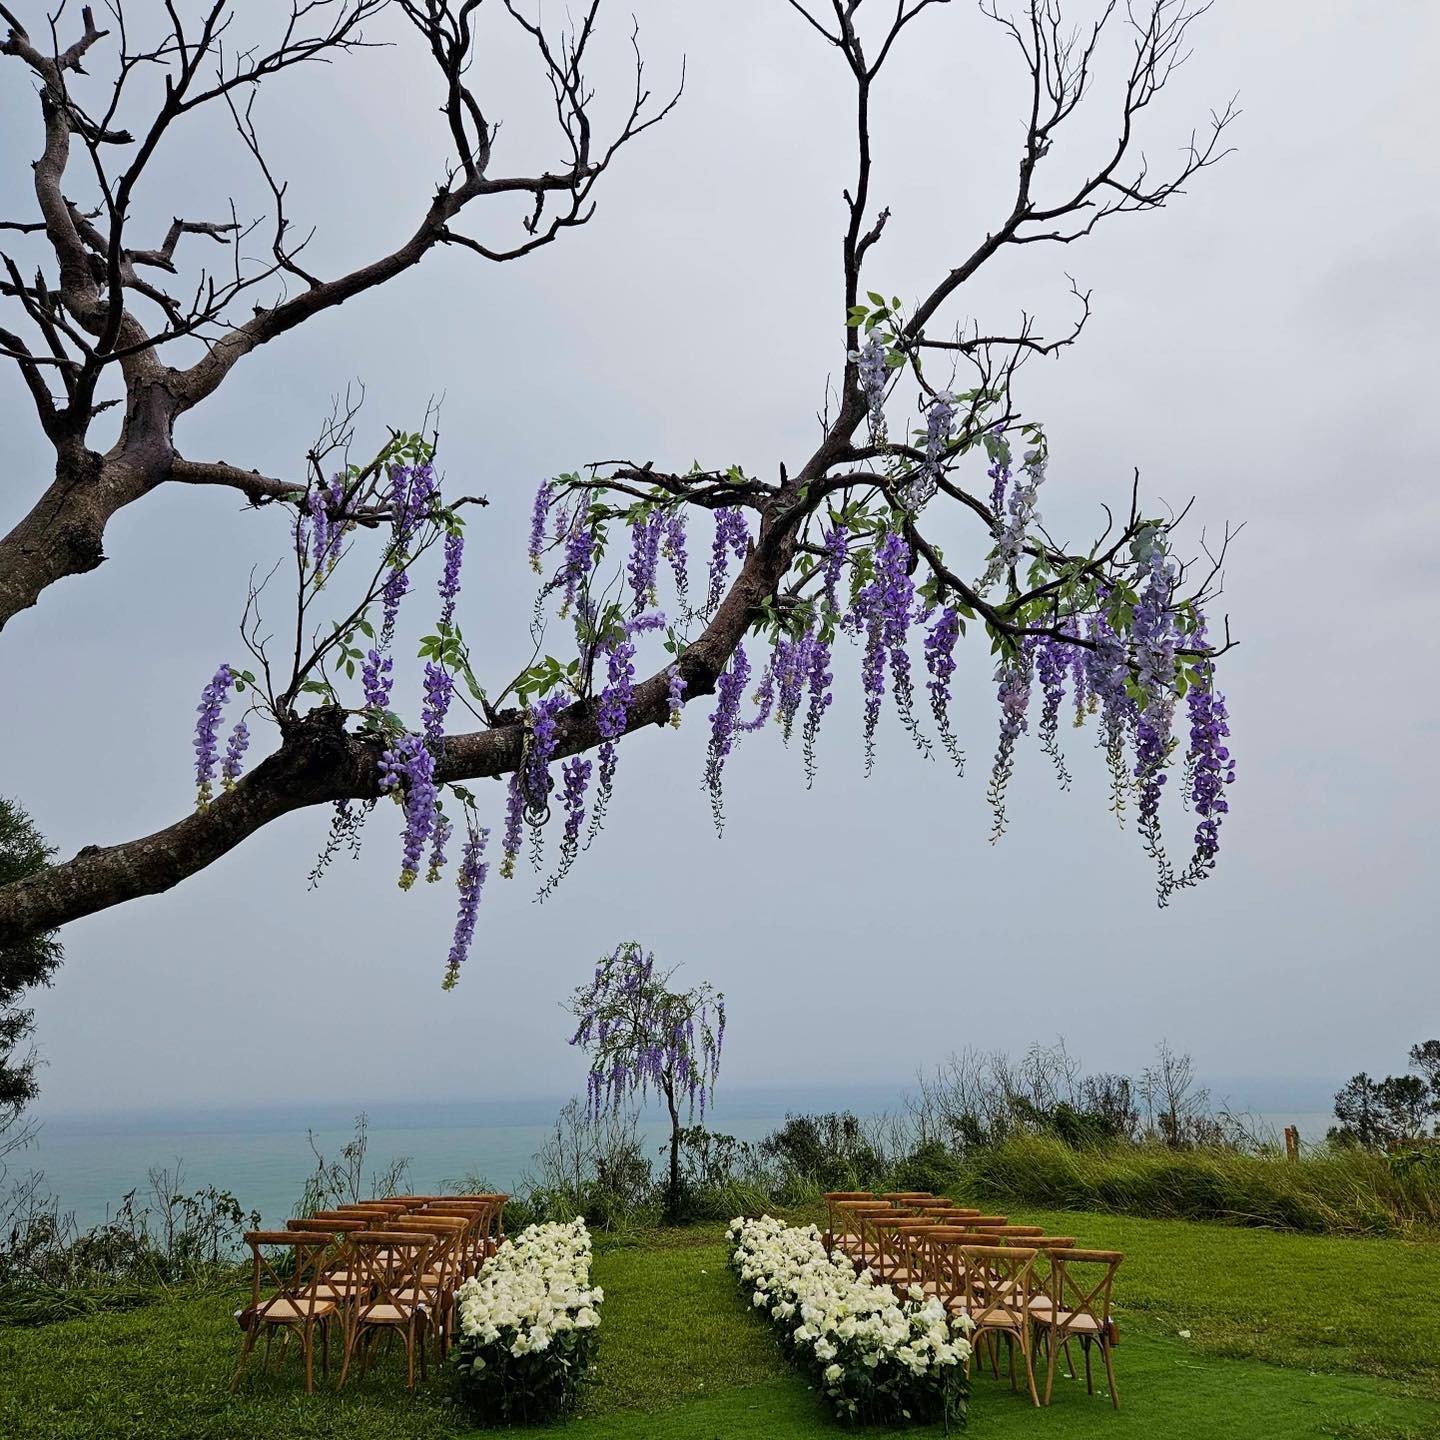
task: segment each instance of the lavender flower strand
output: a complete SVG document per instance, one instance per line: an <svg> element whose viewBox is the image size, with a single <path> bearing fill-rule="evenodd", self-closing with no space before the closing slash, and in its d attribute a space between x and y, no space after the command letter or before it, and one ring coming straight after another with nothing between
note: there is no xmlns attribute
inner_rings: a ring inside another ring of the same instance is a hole
<svg viewBox="0 0 1440 1440"><path fill-rule="evenodd" d="M956 666L954 651L960 633L961 621L957 608L952 604L944 607L927 633L924 643L925 659L930 678L927 684L931 709L942 744L962 776L964 772L965 756L952 731L949 712L952 679Z"/></svg>
<svg viewBox="0 0 1440 1440"><path fill-rule="evenodd" d="M452 989L458 980L461 967L468 957L472 945L479 906L488 869L483 857L490 831L486 828L476 828L471 825L457 875L460 898L453 941L448 960L444 984L445 989Z"/></svg>
<svg viewBox="0 0 1440 1440"><path fill-rule="evenodd" d="M669 722L675 729L680 727L684 701L683 697L686 689L686 682L681 674L677 663L670 666L667 671L667 705L669 713Z"/></svg>
<svg viewBox="0 0 1440 1440"><path fill-rule="evenodd" d="M444 544L444 568L437 589L442 603L438 625L443 635L452 624L456 602L460 588L464 546L463 534L451 533L446 536Z"/></svg>
<svg viewBox="0 0 1440 1440"><path fill-rule="evenodd" d="M716 688L718 704L710 716L711 736L707 753L705 784L711 795L712 812L718 834L723 834L724 822L722 780L725 763L734 746L740 706L751 669L743 644L737 644L729 667L718 676Z"/></svg>
<svg viewBox="0 0 1440 1440"><path fill-rule="evenodd" d="M436 823L438 792L433 780L434 758L420 735L404 734L382 753L379 766L381 776L380 789L385 792L399 792L405 818L400 888L409 890L418 876L424 850Z"/></svg>
<svg viewBox="0 0 1440 1440"><path fill-rule="evenodd" d="M744 512L736 507L721 507L715 510L715 534L712 547L705 614L713 613L723 597L730 554L743 561L747 551L749 535Z"/></svg>
<svg viewBox="0 0 1440 1440"><path fill-rule="evenodd" d="M528 551L528 557L532 568L537 574L542 572L541 556L544 548L546 523L548 512L554 493L553 481L545 481L538 487L532 506Z"/></svg>
<svg viewBox="0 0 1440 1440"><path fill-rule="evenodd" d="M210 803L213 782L219 760L218 733L223 711L233 689L234 673L228 664L222 664L204 689L197 710L198 717L193 745L196 758L197 808L202 810Z"/></svg>
<svg viewBox="0 0 1440 1440"><path fill-rule="evenodd" d="M987 794L994 816L990 838L992 844L999 840L1007 828L1005 794L1014 769L1014 748L1019 735L1028 729L1027 711L1033 675L1033 648L1027 636L1013 655L1001 661L996 671L997 693L1001 708L999 739Z"/></svg>
<svg viewBox="0 0 1440 1440"><path fill-rule="evenodd" d="M235 726L230 736L221 770L221 780L223 789L227 791L231 789L242 774L244 756L248 748L250 737L246 720L242 718Z"/></svg>

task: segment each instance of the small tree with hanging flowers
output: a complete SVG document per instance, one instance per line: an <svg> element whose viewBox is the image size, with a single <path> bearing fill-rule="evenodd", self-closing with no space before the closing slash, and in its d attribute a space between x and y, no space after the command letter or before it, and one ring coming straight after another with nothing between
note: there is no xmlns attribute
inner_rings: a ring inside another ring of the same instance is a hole
<svg viewBox="0 0 1440 1440"><path fill-rule="evenodd" d="M576 988L571 1007L579 1023L570 1041L591 1056L586 1095L596 1118L607 1107L618 1111L629 1101L647 1102L652 1093L665 1102L670 1127L666 1212L669 1219L677 1219L680 1207L679 1153L685 1127L698 1116L701 1123L717 1082L726 1020L724 995L707 982L682 992L668 987L675 970L657 974L654 953L629 940L598 962L592 982Z"/></svg>

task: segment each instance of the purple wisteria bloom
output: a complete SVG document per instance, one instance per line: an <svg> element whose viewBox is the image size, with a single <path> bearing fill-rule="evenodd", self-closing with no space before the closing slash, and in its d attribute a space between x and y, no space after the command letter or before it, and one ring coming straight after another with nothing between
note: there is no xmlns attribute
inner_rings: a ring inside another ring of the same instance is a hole
<svg viewBox="0 0 1440 1440"><path fill-rule="evenodd" d="M927 670L930 676L927 685L931 708L943 746L963 775L965 757L951 729L949 710L952 678L956 667L954 652L960 632L961 620L956 607L951 603L943 608L926 634L924 649Z"/></svg>
<svg viewBox="0 0 1440 1440"><path fill-rule="evenodd" d="M1204 659L1195 667L1205 683L1192 683L1186 695L1190 722L1189 760L1191 775L1191 801L1196 814L1200 817L1194 836L1195 856L1187 875L1198 880L1213 870L1218 852L1220 826L1229 806L1224 789L1235 781L1235 763L1226 742L1230 734L1226 698L1214 688L1213 662ZM1202 618L1193 638L1197 647L1205 644L1205 626Z"/></svg>
<svg viewBox="0 0 1440 1440"><path fill-rule="evenodd" d="M1062 789L1070 789L1071 778L1058 742L1059 714L1064 698L1066 677L1070 667L1072 647L1064 641L1053 637L1041 638L1035 648L1036 674L1041 690L1042 702L1038 733L1042 748L1054 763Z"/></svg>
<svg viewBox="0 0 1440 1440"><path fill-rule="evenodd" d="M444 722L453 696L454 680L448 671L433 661L428 661L425 667L424 682L424 698L422 704L422 729L427 743L438 757L444 738Z"/></svg>
<svg viewBox="0 0 1440 1440"><path fill-rule="evenodd" d="M445 988L452 988L458 979L461 966L467 958L473 941L478 909L488 869L483 857L490 830L486 828L477 828L471 824L457 875L460 897L456 924L445 977Z"/></svg>
<svg viewBox="0 0 1440 1440"><path fill-rule="evenodd" d="M235 726L230 735L221 769L221 778L223 789L230 790L241 775L243 770L243 760L249 744L250 737L246 720L242 718Z"/></svg>
<svg viewBox="0 0 1440 1440"><path fill-rule="evenodd" d="M439 619L439 627L443 633L452 624L456 601L460 588L464 546L463 534L457 533L448 533L444 543L444 568L437 588L442 604Z"/></svg>
<svg viewBox="0 0 1440 1440"><path fill-rule="evenodd" d="M907 508L918 511L933 497L943 472L943 463L953 431L955 408L953 394L943 390L935 396L927 410L927 434L925 458L907 489L905 500Z"/></svg>
<svg viewBox="0 0 1440 1440"><path fill-rule="evenodd" d="M689 581L687 543L684 511L678 507L667 515L662 551L669 560L681 614L685 614L689 607Z"/></svg>
<svg viewBox="0 0 1440 1440"><path fill-rule="evenodd" d="M515 872L515 863L522 841L525 803L522 788L520 773L518 769L512 774L507 786L505 820L502 845L501 877L507 879L512 878Z"/></svg>
<svg viewBox="0 0 1440 1440"><path fill-rule="evenodd" d="M710 716L711 732L707 755L705 782L710 793L717 832L723 833L723 801L722 780L725 763L733 748L741 702L750 673L750 665L743 644L738 644L728 668L719 675L716 686L717 706Z"/></svg>
<svg viewBox="0 0 1440 1440"><path fill-rule="evenodd" d="M875 551L874 579L858 593L855 605L856 623L863 626L866 638L861 667L864 702L865 774L873 769L876 727L886 686L886 668L889 661L895 697L903 719L910 710L910 672L906 640L913 604L914 586L908 572L911 551L900 535L888 531Z"/></svg>
<svg viewBox="0 0 1440 1440"><path fill-rule="evenodd" d="M434 782L434 758L420 735L404 734L382 753L380 761L380 789L385 792L399 791L405 819L400 889L409 889L417 878L425 848L436 823L438 792Z"/></svg>
<svg viewBox="0 0 1440 1440"><path fill-rule="evenodd" d="M234 683L234 673L228 664L222 664L204 689L197 710L198 717L193 745L194 749L198 807L202 809L209 803L219 758L218 733L224 708L230 697Z"/></svg>
<svg viewBox="0 0 1440 1440"><path fill-rule="evenodd" d="M736 728L742 733L753 733L763 728L773 710L775 698L775 672L773 663L766 667L753 697L757 707L757 712L751 719L739 721Z"/></svg>
<svg viewBox="0 0 1440 1440"><path fill-rule="evenodd" d="M884 413L885 391L889 376L888 358L886 348L877 335L872 331L865 345L850 357L857 365L859 383L866 402L869 426L872 440L879 440L885 433L886 425Z"/></svg>
<svg viewBox="0 0 1440 1440"><path fill-rule="evenodd" d="M686 688L686 682L681 674L677 663L670 666L667 671L667 704L671 725L679 729L683 708L683 698Z"/></svg>
<svg viewBox="0 0 1440 1440"><path fill-rule="evenodd" d="M732 553L738 560L743 561L747 552L749 537L748 528L743 510L737 507L720 507L714 511L715 534L712 546L706 609L707 614L715 610L723 597L729 558Z"/></svg>
<svg viewBox="0 0 1440 1440"><path fill-rule="evenodd" d="M1004 834L1006 827L1005 795L1014 767L1014 751L1019 735L1028 729L1027 715L1034 670L1034 645L1028 636L1012 654L1001 661L995 674L1001 711L999 738L987 796L994 812L991 841L995 842Z"/></svg>
<svg viewBox="0 0 1440 1440"><path fill-rule="evenodd" d="M632 595L632 614L638 615L655 601L661 541L666 529L665 511L656 509L638 519L631 527L632 545L627 568L627 576Z"/></svg>
<svg viewBox="0 0 1440 1440"><path fill-rule="evenodd" d="M443 810L437 810L435 825L431 841L430 854L426 877L426 883L435 883L440 879L447 861L446 847L452 835L452 827L448 817Z"/></svg>
<svg viewBox="0 0 1440 1440"><path fill-rule="evenodd" d="M528 551L528 555L532 569L537 573L542 571L541 558L545 542L546 519L554 493L553 482L545 481L538 487L532 506Z"/></svg>
<svg viewBox="0 0 1440 1440"><path fill-rule="evenodd" d="M367 706L381 712L388 710L393 680L393 658L387 654L382 656L375 648L370 648L361 667L362 686Z"/></svg>

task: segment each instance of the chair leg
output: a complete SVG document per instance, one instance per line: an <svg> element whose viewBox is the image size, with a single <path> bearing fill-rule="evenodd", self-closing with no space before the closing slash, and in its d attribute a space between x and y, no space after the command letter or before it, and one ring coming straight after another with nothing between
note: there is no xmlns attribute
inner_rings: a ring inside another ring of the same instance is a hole
<svg viewBox="0 0 1440 1440"><path fill-rule="evenodd" d="M302 1343L305 1367L305 1388L307 1394L313 1394L313 1321L307 1321L302 1328Z"/></svg>
<svg viewBox="0 0 1440 1440"><path fill-rule="evenodd" d="M358 1324L354 1326L347 1325L344 1330L341 1371L337 1383L337 1389L342 1388L347 1378L355 1339L358 1328Z"/></svg>
<svg viewBox="0 0 1440 1440"><path fill-rule="evenodd" d="M238 1389L249 1356L255 1342L257 1328L253 1325L246 1329L243 1340L242 1348L237 1367L229 1387L232 1393Z"/></svg>
<svg viewBox="0 0 1440 1440"><path fill-rule="evenodd" d="M1026 1374L1028 1389L1032 1405L1038 1408L1040 1403L1035 1380L1032 1349L1028 1329L1020 1331L1019 1344Z"/></svg>
<svg viewBox="0 0 1440 1440"><path fill-rule="evenodd" d="M1084 1354L1087 1394L1093 1395L1092 1358L1091 1352L1092 1348L1089 1336L1081 1336L1082 1349Z"/></svg>
<svg viewBox="0 0 1440 1440"><path fill-rule="evenodd" d="M1047 1334L1047 1376L1044 1397L1044 1405L1050 1406L1054 1381L1058 1358L1058 1351L1060 1347L1055 1344L1053 1332Z"/></svg>
<svg viewBox="0 0 1440 1440"><path fill-rule="evenodd" d="M406 1328L404 1343L405 1347L407 1364L407 1389L413 1391L415 1386L414 1324Z"/></svg>
<svg viewBox="0 0 1440 1440"><path fill-rule="evenodd" d="M1111 1348L1108 1343L1100 1341L1100 1348L1106 1371L1113 1405L1117 1411L1119 1407L1118 1398L1118 1392L1116 1387L1111 1356Z"/></svg>

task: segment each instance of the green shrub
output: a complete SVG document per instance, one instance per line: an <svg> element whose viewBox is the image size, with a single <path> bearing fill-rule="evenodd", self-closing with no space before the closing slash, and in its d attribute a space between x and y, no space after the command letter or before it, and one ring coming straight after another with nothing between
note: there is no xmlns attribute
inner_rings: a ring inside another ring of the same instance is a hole
<svg viewBox="0 0 1440 1440"><path fill-rule="evenodd" d="M1018 1134L991 1148L972 1151L965 1158L962 1188L987 1198L1016 1200L1057 1209L1094 1209L1159 1218L1203 1219L1316 1233L1405 1235L1416 1227L1440 1226L1440 1167L1370 1154L1355 1148L1326 1148L1294 1161L1217 1146L1178 1150L1155 1144L1073 1147L1050 1136Z"/></svg>

